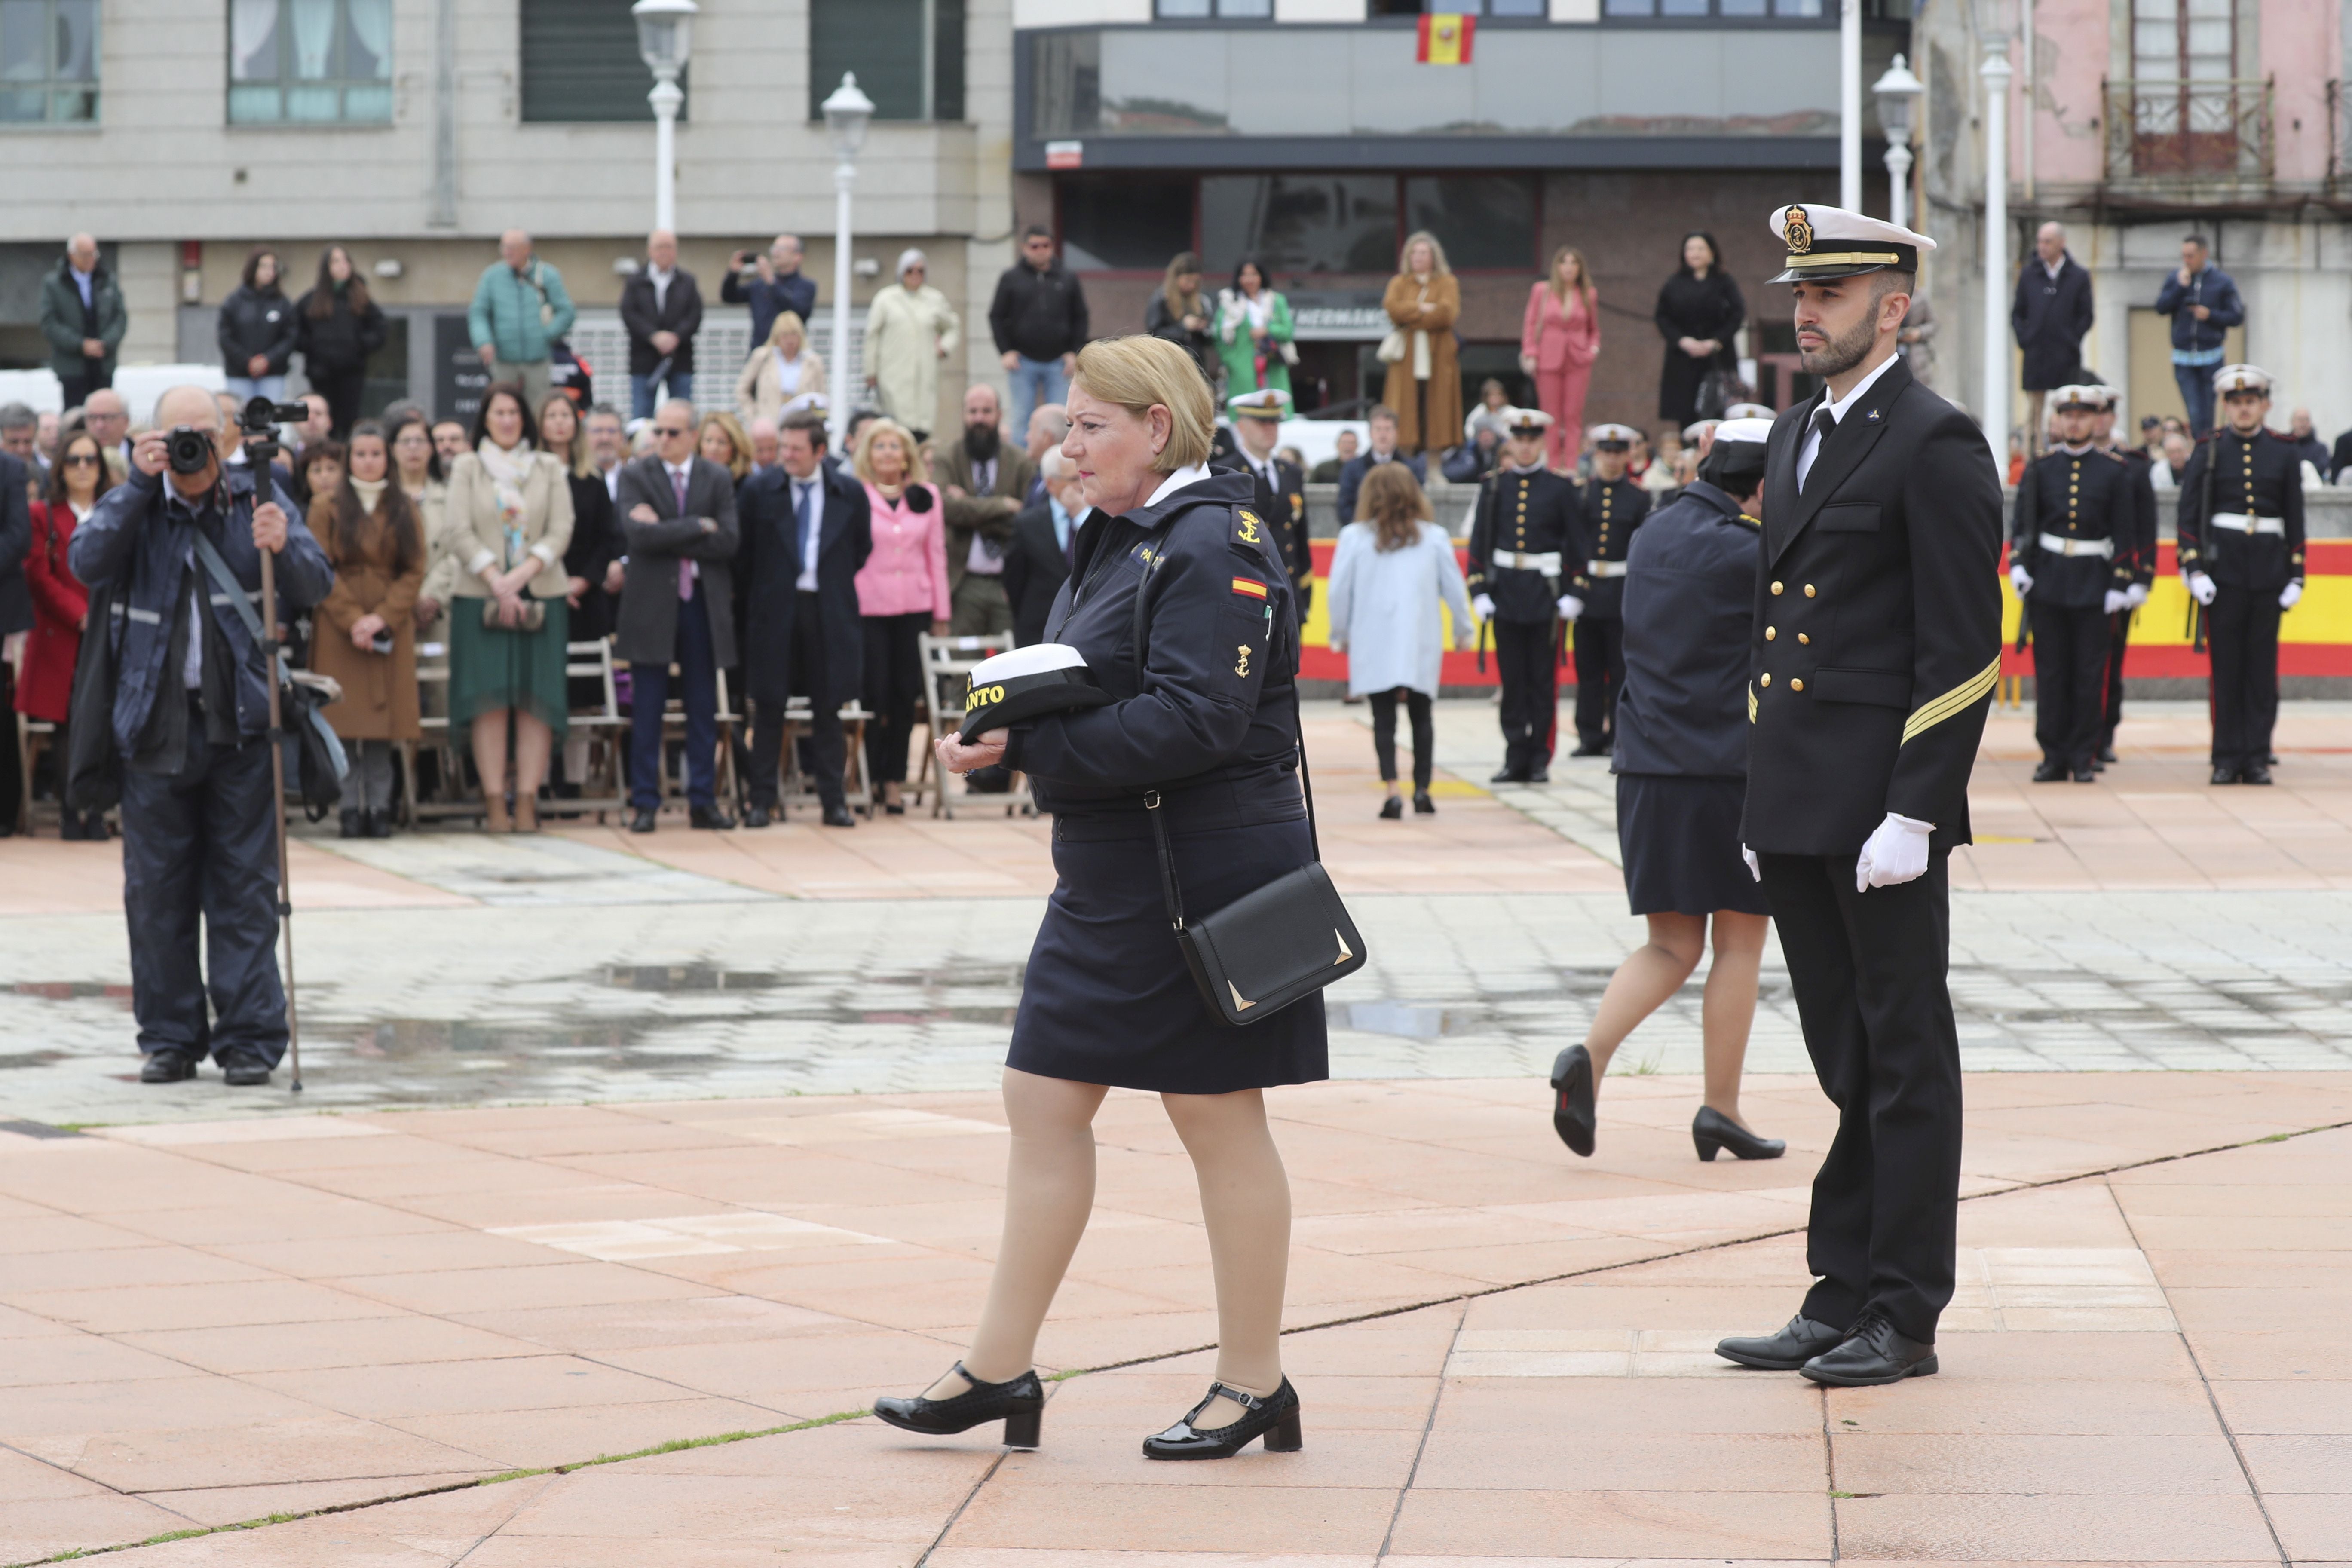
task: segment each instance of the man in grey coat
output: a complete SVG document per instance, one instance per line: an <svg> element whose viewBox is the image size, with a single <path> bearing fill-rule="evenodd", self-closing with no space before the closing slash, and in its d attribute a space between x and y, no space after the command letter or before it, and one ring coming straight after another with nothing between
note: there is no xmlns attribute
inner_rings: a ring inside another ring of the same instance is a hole
<svg viewBox="0 0 2352 1568"><path fill-rule="evenodd" d="M616 487L628 561L619 611L615 654L630 665L632 716L631 771L632 832L654 832L661 798L663 721L674 662L685 716L689 821L696 829L727 829L736 825L716 802L717 670L736 663L730 566L740 545L736 495L730 472L694 453L698 423L692 404L671 399L654 415L655 454L625 466Z"/></svg>

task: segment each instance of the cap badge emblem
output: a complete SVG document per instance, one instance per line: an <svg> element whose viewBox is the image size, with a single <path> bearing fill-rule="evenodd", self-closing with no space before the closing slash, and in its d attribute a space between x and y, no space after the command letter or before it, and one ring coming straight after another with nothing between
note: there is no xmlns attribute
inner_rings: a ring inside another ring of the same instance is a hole
<svg viewBox="0 0 2352 1568"><path fill-rule="evenodd" d="M1784 236L1789 251L1793 254L1803 254L1811 251L1813 246L1815 236L1809 216L1801 205L1792 205L1788 210L1784 224Z"/></svg>

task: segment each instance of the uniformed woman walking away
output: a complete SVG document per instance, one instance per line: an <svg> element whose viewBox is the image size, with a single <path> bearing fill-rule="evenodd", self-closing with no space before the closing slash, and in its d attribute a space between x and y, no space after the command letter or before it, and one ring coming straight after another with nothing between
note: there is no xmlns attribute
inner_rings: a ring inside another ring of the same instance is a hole
<svg viewBox="0 0 2352 1568"><path fill-rule="evenodd" d="M1327 1077L1327 1034L1318 994L1243 1028L1221 1028L1207 1012L1162 910L1160 870L1143 802L1154 791L1172 844L1176 878L1192 906L1213 911L1306 864L1314 853L1297 775L1295 598L1266 526L1250 509L1251 476L1207 469L1213 413L1207 387L1181 347L1140 336L1097 341L1080 353L1067 398L1072 427L1062 450L1076 466L1090 511L1077 536L1075 566L1045 626L1045 640L1076 648L1111 703L1038 717L939 747L952 772L1002 763L1030 774L1039 806L1052 813L1057 882L1030 958L1003 1086L1011 1134L1004 1234L983 1315L967 1357L919 1397L877 1399L875 1414L901 1429L942 1435L1003 1418L1009 1445L1035 1446L1044 1394L1032 1363L1035 1337L1087 1221L1096 1185L1093 1117L1110 1086L1158 1092L1195 1166L1213 1268L1221 1334L1215 1381L1199 1405L1143 1445L1150 1458L1223 1458L1261 1436L1277 1451L1300 1447L1299 1400L1281 1371L1278 1344L1289 1237L1287 1177L1266 1125L1263 1089Z"/></svg>
<svg viewBox="0 0 2352 1568"><path fill-rule="evenodd" d="M1698 478L1646 521L1631 547L1622 595L1625 686L1617 708L1615 752L1618 838L1633 913L1647 918L1650 939L1613 973L1583 1043L1567 1047L1553 1065L1554 1131L1580 1156L1594 1152L1596 1089L1617 1048L1635 1026L1675 994L1697 966L1712 920L1715 948L1702 1002L1705 1087L1691 1134L1701 1161L1727 1149L1740 1159L1779 1158L1784 1143L1755 1136L1738 1111L1738 1093L1769 922L1763 894L1743 865L1738 832L1748 738L1745 700L1769 420L1743 419L1719 425Z"/></svg>

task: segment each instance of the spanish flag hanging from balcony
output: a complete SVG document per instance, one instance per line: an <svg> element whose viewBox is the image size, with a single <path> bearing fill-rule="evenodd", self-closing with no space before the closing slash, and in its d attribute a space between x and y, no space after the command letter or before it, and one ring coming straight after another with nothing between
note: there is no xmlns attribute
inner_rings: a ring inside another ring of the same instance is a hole
<svg viewBox="0 0 2352 1568"><path fill-rule="evenodd" d="M1419 20L1416 62L1436 65L1469 65L1472 61L1475 18L1470 15L1424 13Z"/></svg>

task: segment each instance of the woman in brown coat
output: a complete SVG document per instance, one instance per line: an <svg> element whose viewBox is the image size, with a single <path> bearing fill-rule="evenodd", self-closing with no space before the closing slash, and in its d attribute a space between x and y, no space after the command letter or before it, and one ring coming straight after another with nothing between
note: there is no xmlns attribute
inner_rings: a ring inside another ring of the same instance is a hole
<svg viewBox="0 0 2352 1568"><path fill-rule="evenodd" d="M1434 236L1417 230L1404 243L1398 274L1386 288L1382 306L1396 330L1391 336L1402 355L1389 361L1382 401L1398 414L1399 449L1409 453L1449 450L1464 423L1462 387L1454 327L1460 310L1460 288ZM1383 358L1388 358L1391 344L1383 343Z"/></svg>
<svg viewBox="0 0 2352 1568"><path fill-rule="evenodd" d="M390 837L394 744L420 736L415 609L426 565L423 528L406 492L392 480L390 455L383 426L366 421L354 427L349 450L347 477L323 505L314 503L311 524L335 569L334 589L314 612L313 668L339 681L343 696L324 710L352 755L351 792L340 823L343 838Z"/></svg>

